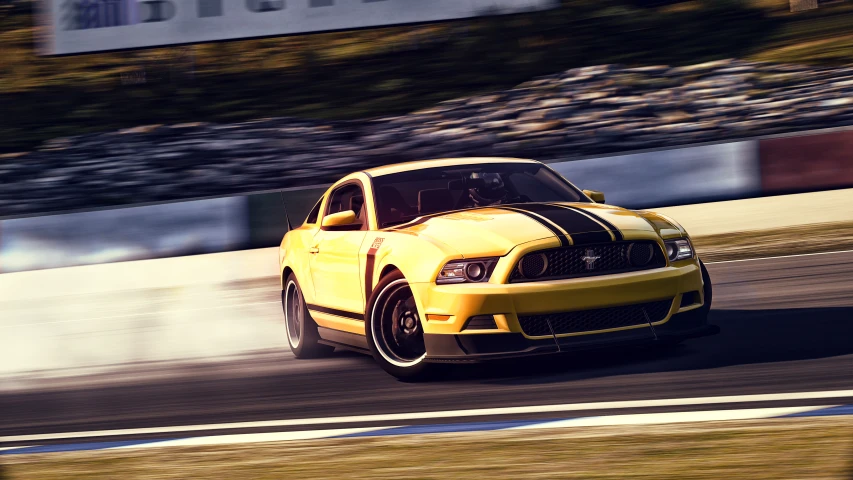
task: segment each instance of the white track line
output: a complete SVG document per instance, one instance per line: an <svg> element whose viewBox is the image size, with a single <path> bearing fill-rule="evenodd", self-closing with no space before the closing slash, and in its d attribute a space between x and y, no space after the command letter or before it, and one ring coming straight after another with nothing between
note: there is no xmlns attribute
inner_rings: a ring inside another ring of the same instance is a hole
<svg viewBox="0 0 853 480"><path fill-rule="evenodd" d="M713 421L751 420L775 418L834 407L829 405L825 406L788 407L702 411L692 412L676 412L586 417L554 421L550 421L517 427L502 428L498 430L525 430L609 426L646 425L708 422ZM370 438L373 431L380 435L382 431L392 430L401 426L374 427L258 433L206 436L142 443L110 448L108 450L143 449L175 447L207 446L326 439L361 433ZM391 433L391 435L417 435L417 433ZM469 430L474 433L479 430Z"/></svg>
<svg viewBox="0 0 853 480"><path fill-rule="evenodd" d="M706 265L723 264L730 263L754 261L766 260L770 260L790 258L813 256L824 255L848 253L853 253L853 250L846 250L842 251L825 252L801 254L779 256L765 257L745 259L722 261L714 262L707 262Z"/></svg>
<svg viewBox="0 0 853 480"><path fill-rule="evenodd" d="M576 418L510 428L510 430L546 429L557 428L605 426L642 425L737 420L766 419L828 408L833 406L809 406L807 407L784 407L751 409L717 410L690 412L677 412L619 415Z"/></svg>
<svg viewBox="0 0 853 480"><path fill-rule="evenodd" d="M604 416L569 419L501 429L502 430L520 430L629 425L644 425L738 420L766 419L828 408L833 406L786 407L751 409L719 410L692 412L676 412ZM171 440L118 447L109 450L126 449L203 446L322 439L362 433L376 432L400 427L391 425L390 427L378 427L263 433L210 436ZM399 435L412 435L410 432Z"/></svg>
<svg viewBox="0 0 853 480"><path fill-rule="evenodd" d="M365 428L355 428L286 432L279 432L210 436L171 440L118 447L109 450L129 449L174 447L223 445L228 444L239 444L320 439L348 435L386 429L388 427L369 427Z"/></svg>
<svg viewBox="0 0 853 480"><path fill-rule="evenodd" d="M755 402L824 399L853 397L853 389L833 391L803 392L667 399L622 401L509 407L442 411L362 415L322 418L309 418L197 425L157 427L43 434L20 435L0 437L0 442L27 442L62 439L173 433L249 428L291 427L296 426L341 424L365 422L379 422L458 418L464 417L550 413L610 409L620 409Z"/></svg>

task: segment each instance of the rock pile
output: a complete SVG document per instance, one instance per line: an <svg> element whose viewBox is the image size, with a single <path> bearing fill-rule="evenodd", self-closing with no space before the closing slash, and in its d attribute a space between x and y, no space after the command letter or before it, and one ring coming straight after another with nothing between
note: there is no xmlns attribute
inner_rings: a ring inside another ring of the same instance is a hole
<svg viewBox="0 0 853 480"><path fill-rule="evenodd" d="M351 171L394 162L450 156L511 156L547 160L579 157L853 124L853 67L838 68L769 64L727 60L684 67L655 66L636 68L607 65L579 68L533 80L507 91L449 101L407 115L354 122L322 122L291 118L275 118L231 124L190 124L146 127L53 140L34 152L0 159L0 216L4 216L232 194L330 182Z"/></svg>

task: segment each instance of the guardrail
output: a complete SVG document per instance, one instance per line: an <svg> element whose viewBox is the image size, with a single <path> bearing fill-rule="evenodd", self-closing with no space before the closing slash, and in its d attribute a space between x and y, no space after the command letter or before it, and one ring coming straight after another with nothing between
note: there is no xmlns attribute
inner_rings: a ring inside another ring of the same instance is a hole
<svg viewBox="0 0 853 480"><path fill-rule="evenodd" d="M10 272L228 251L276 246L286 231L284 204L294 223L302 220L326 186L314 186L228 197L33 217L0 220L0 272ZM848 187L853 185L853 129L835 129L723 143L698 145L568 161L551 161L549 165L580 187L604 191L609 203L632 208L646 208Z"/></svg>

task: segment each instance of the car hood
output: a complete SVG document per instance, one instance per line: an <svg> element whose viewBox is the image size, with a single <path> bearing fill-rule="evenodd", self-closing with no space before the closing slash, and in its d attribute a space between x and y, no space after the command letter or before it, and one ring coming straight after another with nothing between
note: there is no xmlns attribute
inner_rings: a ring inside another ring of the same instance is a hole
<svg viewBox="0 0 853 480"><path fill-rule="evenodd" d="M586 203L527 203L504 206L486 207L424 216L410 223L391 229L430 238L455 249L466 258L497 256L505 255L518 245L551 237L555 239L555 246L559 245L558 234L565 231L575 242L582 238L601 238L602 232L620 232L624 238L631 238L631 232L653 232L664 238L668 238L685 235L683 229L675 222L661 215L648 211L634 211L610 205ZM610 241L612 237L608 234L603 237Z"/></svg>

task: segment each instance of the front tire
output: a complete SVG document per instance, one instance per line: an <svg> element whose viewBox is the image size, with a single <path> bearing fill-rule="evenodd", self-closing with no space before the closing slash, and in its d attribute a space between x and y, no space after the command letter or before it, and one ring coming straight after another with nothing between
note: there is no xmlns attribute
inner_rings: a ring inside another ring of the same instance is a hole
<svg viewBox="0 0 853 480"><path fill-rule="evenodd" d="M426 379L432 372L434 367L425 361L426 355L421 319L409 285L402 273L395 270L380 281L371 296L366 313L365 328L369 348L375 360L385 371L401 380L412 381Z"/></svg>
<svg viewBox="0 0 853 480"><path fill-rule="evenodd" d="M333 352L334 348L319 343L320 337L315 323L309 312L296 277L291 272L285 280L285 286L282 292L282 305L284 313L288 343L295 357L299 359L324 357Z"/></svg>
<svg viewBox="0 0 853 480"><path fill-rule="evenodd" d="M703 325L707 325L712 302L713 292L712 286L709 274L703 262L699 259L701 273L703 282L703 292L704 304L697 309L685 313L680 315L695 315L699 316L698 321ZM675 350L685 339L682 338L668 339L656 341L655 348L659 351L663 352Z"/></svg>
<svg viewBox="0 0 853 480"><path fill-rule="evenodd" d="M704 305L698 310L702 311L706 318L710 312L712 303L713 293L712 285L709 273L703 262L699 260L700 265L703 283L704 284L703 289Z"/></svg>

